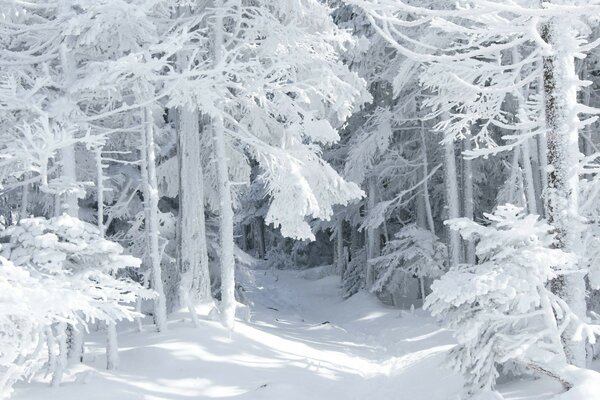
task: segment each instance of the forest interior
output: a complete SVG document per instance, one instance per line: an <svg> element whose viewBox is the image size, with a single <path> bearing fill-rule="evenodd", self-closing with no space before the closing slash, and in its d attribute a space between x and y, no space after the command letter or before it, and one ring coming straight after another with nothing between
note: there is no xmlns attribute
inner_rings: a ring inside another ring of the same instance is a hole
<svg viewBox="0 0 600 400"><path fill-rule="evenodd" d="M600 400L600 229L600 0L0 0L0 400L180 400L223 398L285 400Z"/></svg>

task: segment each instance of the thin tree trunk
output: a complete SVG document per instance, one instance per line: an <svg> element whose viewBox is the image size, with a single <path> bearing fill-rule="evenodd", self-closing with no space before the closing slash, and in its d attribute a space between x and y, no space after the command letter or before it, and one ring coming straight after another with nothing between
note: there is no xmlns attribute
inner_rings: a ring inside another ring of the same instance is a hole
<svg viewBox="0 0 600 400"><path fill-rule="evenodd" d="M546 132L542 132L537 135L537 147L539 163L539 171L541 186L541 191L543 203L543 207L540 211L540 214L545 217L547 204L546 203L546 191L548 187L548 167L547 148L548 150L547 137ZM545 91L545 86L543 77L538 80L539 91L542 96ZM544 110L544 120L546 119L545 114L545 107Z"/></svg>
<svg viewBox="0 0 600 400"><path fill-rule="evenodd" d="M532 163L530 147L530 139L526 139L521 145L522 165L524 173L525 199L526 199L527 209L530 214L537 214L537 206L536 185L534 181L534 175L532 169ZM525 103L528 97L528 93L527 89L521 89L516 97L516 107L515 114L518 115L521 113L521 108L525 106ZM521 56L518 49L514 48L512 51L512 61L515 65L521 61ZM523 132L525 135L527 132Z"/></svg>
<svg viewBox="0 0 600 400"><path fill-rule="evenodd" d="M471 159L463 158L463 192L464 206L463 210L465 219L473 220L474 216L474 206L473 183L473 174L472 161ZM465 259L467 263L474 264L476 260L475 255L475 242L471 240L465 240ZM471 141L470 137L463 140L463 151L467 151L471 150Z"/></svg>
<svg viewBox="0 0 600 400"><path fill-rule="evenodd" d="M104 167L102 163L102 149L100 146L95 149L96 169L96 174L97 180L96 184L97 200L97 225L100 236L104 237L105 230L104 221ZM106 322L107 332L106 352L107 366L107 370L114 370L118 369L119 361L118 346L116 326L116 323L108 321Z"/></svg>
<svg viewBox="0 0 600 400"><path fill-rule="evenodd" d="M144 203L146 219L145 227L148 240L149 257L151 264L151 281L153 290L158 294L154 299L154 319L157 331L162 332L167 330L166 301L163 286L161 270L161 256L159 244L158 205L158 188L156 175L154 135L154 124L152 111L150 107L145 107L143 111L142 146L142 164L141 166L144 171L142 173L144 192Z"/></svg>
<svg viewBox="0 0 600 400"><path fill-rule="evenodd" d="M513 153L511 165L511 173L509 177L508 190L507 199L508 203L515 204L517 198L516 193L516 189L518 180L518 176L520 172L519 162L521 150L521 146L515 146L513 149Z"/></svg>
<svg viewBox="0 0 600 400"><path fill-rule="evenodd" d="M459 210L458 187L454 146L454 140L445 140L443 144L445 157L444 162L444 172L446 195L446 203L448 210L448 219L459 218ZM460 239L458 231L447 228L449 247L448 245L450 266L457 266L460 262Z"/></svg>
<svg viewBox="0 0 600 400"><path fill-rule="evenodd" d="M83 331L77 329L72 325L69 330L65 324L65 354L59 354L57 359L59 364L65 359L65 365L70 359L73 363L82 358L83 342ZM60 149L61 161L61 173L68 183L74 185L77 183L75 149L75 145L70 145ZM58 197L60 201L60 213L65 213L75 218L78 218L79 212L78 197L73 193L67 192ZM61 353L63 350L62 343L59 342L59 347ZM62 378L60 375L57 379L59 383ZM69 341L66 340L69 336ZM58 368L65 368L58 366Z"/></svg>
<svg viewBox="0 0 600 400"><path fill-rule="evenodd" d="M367 261L377 257L379 254L379 229L377 228L369 227L366 232L367 236ZM374 177L368 177L368 209L371 210L375 207L377 201L376 194L376 181ZM373 285L375 279L373 267L371 263L367 262L366 279L366 287L369 288Z"/></svg>
<svg viewBox="0 0 600 400"><path fill-rule="evenodd" d="M525 140L521 145L521 150L523 166L525 181L525 196L527 203L527 209L530 214L537 214L537 197L535 191L535 186L533 177L532 166L532 162L530 152L529 140Z"/></svg>
<svg viewBox="0 0 600 400"><path fill-rule="evenodd" d="M344 268L344 251L343 228L343 224L344 220L341 218L339 218L336 225L336 238L337 254L336 267L337 273L341 276L343 272Z"/></svg>
<svg viewBox="0 0 600 400"><path fill-rule="evenodd" d="M254 239L257 241L258 253L258 258L265 259L266 255L266 248L264 222L264 217L256 217L254 221L255 235L259 237Z"/></svg>
<svg viewBox="0 0 600 400"><path fill-rule="evenodd" d="M77 327L72 325L68 325L67 333L70 338L68 357L68 361L73 364L82 362L83 358L84 335L83 330L81 326Z"/></svg>
<svg viewBox="0 0 600 400"><path fill-rule="evenodd" d="M19 219L28 218L28 214L29 192L29 184L25 184L22 188L21 204L19 212ZM25 179L27 179L27 175L25 175Z"/></svg>
<svg viewBox="0 0 600 400"><path fill-rule="evenodd" d="M548 163L551 167L548 172L548 186L546 198L546 213L548 221L556 228L557 247L569 252L576 252L580 236L577 225L579 219L578 212L578 203L579 179L578 172L579 154L578 140L579 142L577 107L578 78L575 69L576 35L566 18L556 18L542 27L542 37L553 47L553 53L543 59L544 97L547 131L547 151ZM578 271L560 277L554 286L557 292L565 301L576 315L585 319L586 310L584 274ZM585 342L573 339L577 330L575 324L570 324L562 335L568 362L583 368L586 362Z"/></svg>
<svg viewBox="0 0 600 400"><path fill-rule="evenodd" d="M430 231L435 234L435 227L430 200L430 196L428 180L427 178L423 183L423 195L425 206L425 210L427 219L427 223ZM428 162L426 140L425 138L423 122L421 120L421 136L422 148L423 176L426 177L429 175L428 168Z"/></svg>

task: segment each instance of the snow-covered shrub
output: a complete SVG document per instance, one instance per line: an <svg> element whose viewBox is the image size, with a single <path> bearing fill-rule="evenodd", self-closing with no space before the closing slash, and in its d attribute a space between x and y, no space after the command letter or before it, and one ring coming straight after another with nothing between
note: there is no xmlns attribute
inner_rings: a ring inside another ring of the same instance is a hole
<svg viewBox="0 0 600 400"><path fill-rule="evenodd" d="M538 219L537 215L526 215L521 208L508 204L500 207L492 214L484 214L490 220L490 226L483 226L465 218L454 219L447 222L452 229L458 230L465 239L479 239L476 250L478 265L461 265L452 269L432 285L432 292L428 297L425 304L433 315L444 319L450 328L454 329L458 343L449 356L451 365L465 375L466 391L470 395L493 390L498 374L498 367L511 361L538 371L553 371L566 362L560 336L569 321L579 322L567 305L547 288L549 281L568 271L574 265L575 256L553 247L554 243L553 227ZM584 325L584 331L589 335L588 329Z"/></svg>
<svg viewBox="0 0 600 400"><path fill-rule="evenodd" d="M140 259L124 254L121 246L102 237L96 227L71 216L65 215L54 218L27 218L1 232L0 265L0 393L8 393L13 383L36 372L48 356L48 350L42 351L53 328L67 324L86 327L88 323L96 321L114 322L124 319L131 320L137 315L131 305L139 295L147 297L152 294L133 281L116 277L120 268L140 266ZM56 368L65 367L58 362ZM63 372L55 369L54 374Z"/></svg>
<svg viewBox="0 0 600 400"><path fill-rule="evenodd" d="M426 278L439 278L445 270L445 263L447 251L445 245L430 231L411 224L403 228L395 234L395 239L388 242L382 250L382 255L369 261L373 265L376 276L375 282L369 290L373 292L392 292L398 290L400 284L404 281L403 274L419 279L421 283ZM424 284L420 288L424 292Z"/></svg>

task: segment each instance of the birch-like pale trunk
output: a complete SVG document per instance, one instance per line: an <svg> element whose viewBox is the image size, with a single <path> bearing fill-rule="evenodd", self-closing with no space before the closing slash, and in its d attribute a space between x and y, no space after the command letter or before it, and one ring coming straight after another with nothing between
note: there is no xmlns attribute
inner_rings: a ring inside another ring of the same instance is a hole
<svg viewBox="0 0 600 400"><path fill-rule="evenodd" d="M215 150L215 155L217 167L217 179L218 191L220 200L219 204L221 259L221 301L220 308L222 319L222 323L229 329L233 329L234 323L236 306L235 295L235 271L233 225L233 215L231 189L228 172L227 154L225 146L225 135L223 121L220 117L214 117L213 122Z"/></svg>
<svg viewBox="0 0 600 400"><path fill-rule="evenodd" d="M472 160L467 158L463 158L463 211L464 217L472 221L474 217L474 206L473 183L473 173ZM475 251L475 242L471 240L465 240L465 260L467 263L474 264L476 260ZM471 141L470 137L463 140L463 151L471 151Z"/></svg>
<svg viewBox="0 0 600 400"><path fill-rule="evenodd" d="M84 341L82 329L72 326L69 330L65 330L65 335L70 336L70 346L65 347L67 352L64 356L60 354L58 356L59 361L63 357L71 363L75 363L82 358ZM75 149L74 145L70 145L60 150L61 160L61 174L70 184L77 184ZM59 200L58 215L65 213L78 219L79 213L78 197L74 194L65 193L55 198ZM59 346L61 352L63 347Z"/></svg>
<svg viewBox="0 0 600 400"><path fill-rule="evenodd" d="M543 59L544 101L546 119L547 141L548 175L548 187L546 195L546 218L556 228L557 247L569 252L577 253L580 234L578 227L578 202L579 180L578 172L579 156L579 119L577 113L577 94L579 81L575 68L575 54L577 47L576 33L566 17L556 17L542 27L542 37L552 48L552 53ZM582 318L586 316L585 284L583 271L563 275L554 282L554 288L575 314ZM567 360L576 366L584 367L586 362L585 342L574 339L577 327L572 322L563 333L563 340Z"/></svg>
<svg viewBox="0 0 600 400"><path fill-rule="evenodd" d="M524 175L525 196L527 204L527 209L529 214L537 214L537 198L535 190L535 186L532 168L532 164L529 140L525 140L521 145L522 163L523 167Z"/></svg>
<svg viewBox="0 0 600 400"><path fill-rule="evenodd" d="M233 329L234 325L236 308L235 291L235 263L234 256L233 215L231 188L229 177L224 122L222 116L213 116L212 121L215 158L217 169L217 181L219 198L220 238L221 251L220 256L221 260L221 301L220 308L222 323L229 329ZM216 16L214 35L214 55L215 65L219 65L222 55L222 48L224 44L223 8L223 0L215 0Z"/></svg>
<svg viewBox="0 0 600 400"><path fill-rule="evenodd" d="M159 245L158 202L158 189L156 173L156 166L154 136L154 127L153 114L150 106L143 108L143 123L141 135L142 141L141 155L142 181L143 186L145 215L146 219L145 224L151 269L151 282L152 288L157 294L154 300L154 320L157 331L162 332L167 331L166 300L163 287L161 268L161 254Z"/></svg>
<svg viewBox="0 0 600 400"><path fill-rule="evenodd" d="M178 161L179 165L179 192L178 243L180 282L180 294L183 305L188 307L194 324L198 324L194 303L207 301L211 298L207 247L204 199L204 176L201 155L202 146L198 111L182 107L179 111Z"/></svg>
<svg viewBox="0 0 600 400"><path fill-rule="evenodd" d="M456 165L454 140L444 140L443 144L444 148L444 175L446 202L448 213L448 219L458 218L460 214L458 194L458 186ZM451 267L457 266L460 262L460 256L461 250L460 239L458 231L447 228L449 260Z"/></svg>
<svg viewBox="0 0 600 400"><path fill-rule="evenodd" d="M105 230L104 221L104 167L102 161L102 148L98 146L95 150L96 180L97 208L97 226L100 236L104 237ZM117 370L119 365L118 343L117 336L116 323L107 321L106 324L107 331L106 348L106 352L107 370Z"/></svg>

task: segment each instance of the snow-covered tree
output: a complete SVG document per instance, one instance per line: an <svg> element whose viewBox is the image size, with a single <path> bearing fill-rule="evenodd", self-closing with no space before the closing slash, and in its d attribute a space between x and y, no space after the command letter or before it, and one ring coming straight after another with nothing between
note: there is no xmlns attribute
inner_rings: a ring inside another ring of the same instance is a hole
<svg viewBox="0 0 600 400"><path fill-rule="evenodd" d="M555 228L540 220L538 216L525 214L521 208L508 204L500 207L492 214L484 214L490 225L481 225L464 218L447 221L451 228L459 231L464 238L477 240L476 252L478 264L462 264L453 268L432 285L432 292L426 300L426 306L433 314L446 322L455 332L458 346L452 350L449 361L453 367L464 375L467 394L471 395L493 390L501 367L509 362L516 362L533 371L548 373L560 377L559 370L568 362L561 342L561 335L570 324L578 325L579 341L584 333L593 338L593 332L570 308L568 304L549 289L550 282L558 277L576 272L576 256L556 247Z"/></svg>
<svg viewBox="0 0 600 400"><path fill-rule="evenodd" d="M52 385L59 385L67 362L67 343L66 330L67 324L83 329L91 322L100 321L113 324L122 319L132 320L136 315L132 305L138 296L151 297L151 293L127 278L117 278L119 271L129 267L139 267L140 259L124 254L121 246L102 237L96 226L83 222L64 213L62 216L47 219L42 217L21 219L18 224L9 227L1 232L2 246L0 250L4 264L2 268L2 283L8 286L20 275L23 279L6 291L7 301L2 313L3 340L19 340L7 357L13 357L4 367L2 380L9 387L16 380L35 372L39 367L40 354L51 355ZM10 344L2 343L3 352L11 348ZM49 348L43 353L37 348L45 345ZM13 304L18 297L22 297L22 304ZM58 351L53 348L55 340L58 345ZM17 366L23 361L22 368ZM11 331L15 337L11 338Z"/></svg>
<svg viewBox="0 0 600 400"><path fill-rule="evenodd" d="M382 255L369 261L374 267L377 277L373 285L370 289L373 292L381 291L387 286L397 284L401 281L403 275L419 279L422 300L426 295L425 279L437 279L445 272L446 256L446 246L430 231L414 225L408 225L396 233L394 239L387 242L382 251Z"/></svg>

